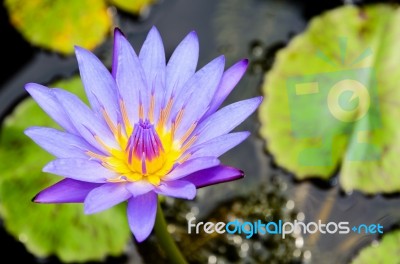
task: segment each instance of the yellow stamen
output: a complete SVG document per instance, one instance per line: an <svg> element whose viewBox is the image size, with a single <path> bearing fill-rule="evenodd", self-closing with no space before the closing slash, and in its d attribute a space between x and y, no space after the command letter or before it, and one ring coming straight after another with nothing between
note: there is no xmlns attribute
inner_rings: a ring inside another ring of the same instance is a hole
<svg viewBox="0 0 400 264"><path fill-rule="evenodd" d="M178 127L180 124L182 120L184 112L184 108L180 110L177 115L175 119L174 126L175 124L175 128L179 128Z"/></svg>
<svg viewBox="0 0 400 264"><path fill-rule="evenodd" d="M186 141L191 134L193 132L197 125L197 121L196 123L193 123L183 136L180 141L182 145L185 141Z"/></svg>
<svg viewBox="0 0 400 264"><path fill-rule="evenodd" d="M182 154L183 153L197 140L197 136L194 136L190 138L189 141L186 142L181 149Z"/></svg>
<svg viewBox="0 0 400 264"><path fill-rule="evenodd" d="M120 107L122 115L123 121L125 128L126 134L129 135L132 133L133 128L131 124L130 123L127 112L125 105L125 104L121 99L120 103Z"/></svg>
<svg viewBox="0 0 400 264"><path fill-rule="evenodd" d="M122 176L118 176L120 177L109 179L107 179L107 182L114 183L118 183L125 182L128 180L124 177Z"/></svg>
<svg viewBox="0 0 400 264"><path fill-rule="evenodd" d="M158 176L154 175L151 175L147 177L148 181L152 184L155 185L159 185L160 183L160 178Z"/></svg>
<svg viewBox="0 0 400 264"><path fill-rule="evenodd" d="M110 150L110 146L109 148L102 140L99 136L95 135L94 136L95 140L104 148L102 149L109 150Z"/></svg>
<svg viewBox="0 0 400 264"><path fill-rule="evenodd" d="M136 181L138 181L142 179L143 177L144 176L138 173L130 173L128 177L133 180Z"/></svg>
<svg viewBox="0 0 400 264"><path fill-rule="evenodd" d="M155 100L155 96L153 95L151 95L151 99L149 113L149 119L152 124L154 121L154 116Z"/></svg>
<svg viewBox="0 0 400 264"><path fill-rule="evenodd" d="M118 142L120 146L122 146L126 145L127 140L126 136L122 134L122 126L123 125L119 124L117 126L117 133L116 137L117 141Z"/></svg>
<svg viewBox="0 0 400 264"><path fill-rule="evenodd" d="M105 110L106 109L102 109L102 114L108 126L114 135L116 134L116 128L108 114Z"/></svg>
<svg viewBox="0 0 400 264"><path fill-rule="evenodd" d="M110 170L115 171L115 167L106 162L102 162L102 166L103 166L108 169Z"/></svg>
<svg viewBox="0 0 400 264"><path fill-rule="evenodd" d="M173 98L170 98L167 105L165 113L165 121L168 119L173 105Z"/></svg>
<svg viewBox="0 0 400 264"><path fill-rule="evenodd" d="M185 156L179 159L178 163L182 163L181 164L188 160L191 156L191 154L186 154Z"/></svg>
<svg viewBox="0 0 400 264"><path fill-rule="evenodd" d="M142 104L140 104L139 107L139 117L140 119L144 119L144 109Z"/></svg>
<svg viewBox="0 0 400 264"><path fill-rule="evenodd" d="M168 119L172 108L173 103L173 99L171 97L168 102L166 108L161 110L160 118L158 124L158 130L160 130L165 127L167 119Z"/></svg>
<svg viewBox="0 0 400 264"><path fill-rule="evenodd" d="M86 151L86 154L91 157L94 158L95 158L101 161L104 161L107 157L93 152L91 151Z"/></svg>
<svg viewBox="0 0 400 264"><path fill-rule="evenodd" d="M176 127L175 122L173 122L171 128L171 136L172 138L175 134Z"/></svg>

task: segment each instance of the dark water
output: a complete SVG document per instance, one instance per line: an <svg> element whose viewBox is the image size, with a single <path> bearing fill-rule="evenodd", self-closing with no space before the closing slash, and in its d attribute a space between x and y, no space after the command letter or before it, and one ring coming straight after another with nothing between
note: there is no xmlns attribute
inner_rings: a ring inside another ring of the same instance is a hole
<svg viewBox="0 0 400 264"><path fill-rule="evenodd" d="M116 12L117 22L134 46L138 50L151 26L156 25L162 35L168 57L183 37L192 30L196 30L200 40L200 67L222 53L226 55L228 67L241 58L249 58L251 63L248 73L227 99L225 104L259 95L264 73L272 66L275 52L286 45L292 37L302 32L310 18L343 3L339 1L317 1L223 0L219 1L209 0L169 0L156 5L146 18L138 19ZM258 135L259 124L255 113L236 130L251 130L252 136L242 144L222 157L224 163L243 169L247 175L244 179L236 182L201 189L195 201L188 203L167 200L166 213L175 229L186 228L186 217L191 215L200 220L212 217L223 219L226 212L242 208L234 214L244 217L255 217L242 212L251 207L261 215L309 221L349 221L352 225L380 223L388 230L400 222L400 213L397 209L400 200L398 196L387 197L379 196L367 197L359 193L346 194L341 191L334 176L330 182L310 181L296 182L290 174L275 165L271 156L264 151L264 142ZM348 235L319 235L299 236L288 241L274 239L230 242L223 238L206 246L200 258L204 258L204 254L211 253L205 261L212 263L219 261L242 263L348 263L360 248L378 239L377 235L358 235L352 233ZM15 58L2 73L0 81L0 112L3 118L20 99L26 96L22 86L27 82L48 83L59 78L71 76L78 71L75 56L64 57L30 46L9 26L3 9L1 9L1 26L8 41L2 41L2 50L15 54ZM155 245L154 237L136 247L132 245L131 252L139 251L143 257L142 261L134 252L117 259L110 258L106 263L117 263L164 262ZM37 260L24 250L23 246L2 231L0 239L11 248L21 252L12 258L28 263L57 263L57 259ZM112 42L108 39L95 53L109 66L111 61ZM188 250L194 249L186 246L184 242L192 242L197 240L175 232L181 246Z"/></svg>

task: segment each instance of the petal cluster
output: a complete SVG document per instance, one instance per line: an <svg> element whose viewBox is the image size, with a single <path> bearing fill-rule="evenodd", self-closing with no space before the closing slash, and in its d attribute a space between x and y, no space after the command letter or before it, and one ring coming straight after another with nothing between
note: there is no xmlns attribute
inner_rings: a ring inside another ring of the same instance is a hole
<svg viewBox="0 0 400 264"><path fill-rule="evenodd" d="M48 88L38 84L28 83L25 88L47 114L62 127L64 131L42 127L33 127L26 130L26 134L44 149L57 158L45 166L44 171L66 177L61 181L39 193L33 201L43 203L83 202L86 214L95 213L104 210L124 201L128 201L127 213L130 227L136 239L141 242L148 237L154 225L158 194L192 200L196 194L196 188L237 179L244 176L243 171L220 164L218 157L250 136L248 132L229 133L255 110L263 98L257 97L238 102L219 109L222 103L242 77L247 67L247 60L240 61L224 72L225 61L223 56L218 57L196 72L199 47L196 32L189 33L176 48L167 64L162 39L154 26L150 31L138 55L118 28L114 33L113 65L111 73L94 54L77 46L75 50L81 77L90 105L85 104L73 94L59 88Z"/></svg>

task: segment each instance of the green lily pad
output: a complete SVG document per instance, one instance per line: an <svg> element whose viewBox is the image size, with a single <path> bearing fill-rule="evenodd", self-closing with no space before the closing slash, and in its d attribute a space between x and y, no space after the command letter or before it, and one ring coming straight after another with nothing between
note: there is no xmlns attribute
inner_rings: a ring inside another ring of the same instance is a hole
<svg viewBox="0 0 400 264"><path fill-rule="evenodd" d="M394 231L384 235L381 241L376 245L374 244L362 250L359 254L351 263L354 264L377 263L383 263L388 264L393 263L393 264L397 263L400 255L400 231Z"/></svg>
<svg viewBox="0 0 400 264"><path fill-rule="evenodd" d="M363 7L345 6L325 13L313 19L304 33L294 38L287 47L278 53L273 68L266 74L263 89L266 98L260 108L259 114L262 124L260 133L267 141L267 150L273 154L277 164L294 173L297 180L314 177L327 179L339 170L339 182L345 191L360 190L367 193L390 193L400 191L400 165L399 161L400 145L400 76L400 51L397 46L400 41L400 10L392 6L380 4Z"/></svg>
<svg viewBox="0 0 400 264"><path fill-rule="evenodd" d="M110 30L112 23L111 16L104 1L92 0L71 0L67 1L59 0L34 0L30 1L16 0L5 0L5 6L8 11L11 23L16 27L25 38L33 44L44 48L53 50L65 54L72 54L75 44L88 49L93 49L103 41Z"/></svg>
<svg viewBox="0 0 400 264"><path fill-rule="evenodd" d="M55 123L43 112L31 98L25 100L17 106L12 114L4 121L0 135L0 164L0 213L7 231L23 242L29 251L40 257L55 255L65 262L80 262L92 260L100 260L110 255L121 255L132 237L126 219L125 205L121 205L98 214L90 215L84 215L82 204L37 204L30 201L41 190L62 179L54 175L47 174L42 172L42 167L54 158L26 137L23 132L29 126L43 126L56 127ZM79 78L74 78L68 81L57 83L53 86L63 88L83 97L83 88Z"/></svg>
<svg viewBox="0 0 400 264"><path fill-rule="evenodd" d="M116 6L116 7L121 9L127 12L129 12L135 15L137 15L141 13L142 12L152 4L153 4L157 1L155 0L108 0L109 3Z"/></svg>

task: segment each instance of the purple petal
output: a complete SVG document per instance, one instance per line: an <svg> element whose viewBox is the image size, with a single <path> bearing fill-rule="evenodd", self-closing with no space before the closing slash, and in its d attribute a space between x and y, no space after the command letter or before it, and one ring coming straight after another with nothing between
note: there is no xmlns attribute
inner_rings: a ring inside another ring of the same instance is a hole
<svg viewBox="0 0 400 264"><path fill-rule="evenodd" d="M176 48L168 62L166 70L166 88L165 95L164 106L167 105L169 99L180 92L186 82L195 72L197 65L198 58L199 52L199 47L198 38L196 32L192 31L192 32L188 34Z"/></svg>
<svg viewBox="0 0 400 264"><path fill-rule="evenodd" d="M139 196L147 193L153 190L154 188L154 186L148 182L146 181L137 181L135 182L127 183L126 188L134 197Z"/></svg>
<svg viewBox="0 0 400 264"><path fill-rule="evenodd" d="M229 105L221 109L201 122L196 129L194 134L198 135L198 139L196 142L197 145L224 134L228 133L247 118L250 115L254 112L262 101L262 96L253 98L237 102Z"/></svg>
<svg viewBox="0 0 400 264"><path fill-rule="evenodd" d="M141 49L139 56L140 61L147 79L147 87L150 89L151 95L154 99L153 119L153 123L157 123L162 103L164 99L165 85L165 71L166 67L164 46L160 35L157 29L154 26L150 31Z"/></svg>
<svg viewBox="0 0 400 264"><path fill-rule="evenodd" d="M87 182L100 183L104 183L108 179L112 178L116 178L118 175L114 172L103 167L100 163L86 159L74 159L71 158L67 159L58 159L51 162L46 165L43 169L44 172L52 173L58 175L69 178L73 179Z"/></svg>
<svg viewBox="0 0 400 264"><path fill-rule="evenodd" d="M163 179L167 181L176 180L195 172L199 170L201 170L219 165L220 161L217 158L213 157L200 157L202 158L192 159L187 161L182 164L179 165L163 178Z"/></svg>
<svg viewBox="0 0 400 264"><path fill-rule="evenodd" d="M84 208L85 214L91 214L99 212L110 208L120 203L129 199L133 195L125 188L125 184L117 183L106 183L97 188L93 189L87 196L84 202Z"/></svg>
<svg viewBox="0 0 400 264"><path fill-rule="evenodd" d="M43 190L32 199L33 202L40 203L82 203L85 199L88 193L94 189L100 186L101 184L78 181L71 179L63 179L55 184Z"/></svg>
<svg viewBox="0 0 400 264"><path fill-rule="evenodd" d="M224 56L220 56L209 63L196 73L184 86L180 94L177 95L171 114L174 118L182 108L183 110L183 116L179 125L175 133L175 139L180 139L187 131L193 123L199 121L200 117L203 116L212 100L214 94L220 82L223 73L225 62Z"/></svg>
<svg viewBox="0 0 400 264"><path fill-rule="evenodd" d="M68 132L75 134L79 134L78 133L65 111L58 100L53 94L51 89L41 85L33 83L29 83L24 86L27 91L45 112L57 123Z"/></svg>
<svg viewBox="0 0 400 264"><path fill-rule="evenodd" d="M156 216L157 206L157 194L153 192L148 193L137 197L131 197L128 202L127 212L128 216L128 222L131 230L135 237L138 242L144 241L150 234L154 226Z"/></svg>
<svg viewBox="0 0 400 264"><path fill-rule="evenodd" d="M227 70L225 72L222 77L221 81L208 110L204 116L202 117L203 119L207 117L216 111L240 80L243 76L247 68L249 60L245 59L238 62L232 66Z"/></svg>
<svg viewBox="0 0 400 264"><path fill-rule="evenodd" d="M114 42L113 63L112 74L116 81L122 101L124 101L129 119L132 125L139 121L139 105L142 104L144 108L144 113L148 113L148 100L150 96L147 87L145 74L141 64L132 46L131 45L119 29L114 30Z"/></svg>
<svg viewBox="0 0 400 264"><path fill-rule="evenodd" d="M225 182L232 181L244 177L244 172L235 168L221 165L215 167L195 172L186 177L182 178L182 180L191 182L198 188L220 183Z"/></svg>
<svg viewBox="0 0 400 264"><path fill-rule="evenodd" d="M57 130L52 128L40 127L32 127L25 130L25 134L33 140L37 144L51 154L59 158L80 158L84 159L89 157L84 153L89 150L95 152L96 150L80 137L75 135Z"/></svg>
<svg viewBox="0 0 400 264"><path fill-rule="evenodd" d="M210 140L201 144L192 147L186 152L191 153L191 158L196 158L200 157L211 156L218 157L239 144L245 140L250 134L249 132L237 132L223 135Z"/></svg>
<svg viewBox="0 0 400 264"><path fill-rule="evenodd" d="M119 108L118 103L118 98L116 93L117 89L115 81L108 70L96 56L89 51L76 46L75 48L75 52L79 66L80 74L88 98L91 106L95 113L97 113L102 117L102 111L105 110L115 126L117 124Z"/></svg>
<svg viewBox="0 0 400 264"><path fill-rule="evenodd" d="M64 90L56 88L52 90L56 97L64 108L70 119L83 138L93 146L103 151L107 151L95 138L94 136L98 136L107 146L112 147L118 149L119 147L116 142L114 136L111 132L109 128L90 110L88 106L83 103L77 96L71 93Z"/></svg>
<svg viewBox="0 0 400 264"><path fill-rule="evenodd" d="M155 190L156 193L163 195L178 198L182 198L191 200L192 199L196 196L196 186L190 182L186 181L178 180L174 181L168 182L163 181Z"/></svg>

